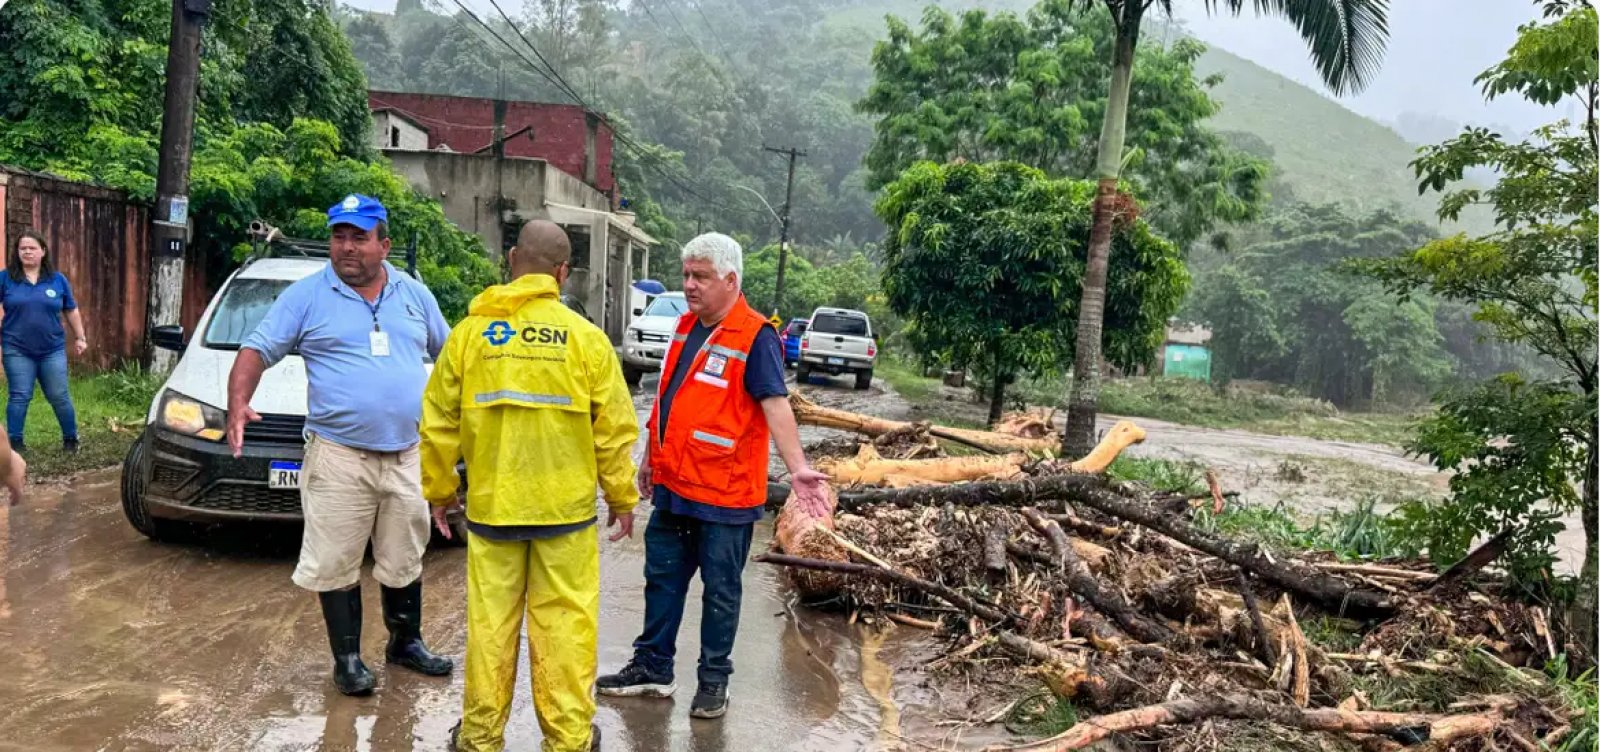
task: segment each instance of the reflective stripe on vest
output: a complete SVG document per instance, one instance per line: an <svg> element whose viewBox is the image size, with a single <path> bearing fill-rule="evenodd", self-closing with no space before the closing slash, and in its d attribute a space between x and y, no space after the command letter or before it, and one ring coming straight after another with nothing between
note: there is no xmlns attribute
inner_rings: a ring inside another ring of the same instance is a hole
<svg viewBox="0 0 1600 752"><path fill-rule="evenodd" d="M742 387L749 351L766 321L742 300L708 335L705 343L696 351L688 351L684 344L697 322L693 314L681 316L673 342L663 364L656 410L652 412L649 459L655 481L687 499L708 505L732 508L752 508L765 504L767 471L770 454L770 435L760 403ZM671 418L664 427L659 424L659 398L680 366L694 373L683 379L674 398Z"/></svg>
<svg viewBox="0 0 1600 752"><path fill-rule="evenodd" d="M538 394L507 390L494 391L496 392L482 393L475 395L475 401L480 404L504 400L529 404L546 405L570 406L574 403L570 396L550 394Z"/></svg>

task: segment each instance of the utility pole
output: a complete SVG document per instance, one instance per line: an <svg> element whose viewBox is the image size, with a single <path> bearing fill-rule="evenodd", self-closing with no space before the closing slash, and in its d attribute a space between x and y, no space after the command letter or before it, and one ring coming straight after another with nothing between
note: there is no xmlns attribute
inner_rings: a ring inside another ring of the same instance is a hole
<svg viewBox="0 0 1600 752"><path fill-rule="evenodd" d="M170 44L166 70L164 111L161 130L156 203L151 229L152 247L152 272L147 320L150 327L179 324L181 320L185 254L189 228L188 191L202 35L202 28L209 14L211 0L173 0ZM173 366L176 353L148 346L148 363L152 371L165 374Z"/></svg>
<svg viewBox="0 0 1600 752"><path fill-rule="evenodd" d="M786 268L791 220L792 196L794 184L794 177L797 158L805 156L807 152L792 148L776 148L763 145L763 150L788 156L788 170L786 194L781 220L779 258L775 283L774 306L774 315L780 315L783 300Z"/></svg>

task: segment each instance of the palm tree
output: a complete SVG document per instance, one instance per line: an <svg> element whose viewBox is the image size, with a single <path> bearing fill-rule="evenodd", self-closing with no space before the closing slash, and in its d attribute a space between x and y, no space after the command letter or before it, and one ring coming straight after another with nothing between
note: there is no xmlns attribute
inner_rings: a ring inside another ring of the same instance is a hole
<svg viewBox="0 0 1600 752"><path fill-rule="evenodd" d="M1113 224L1120 203L1117 196L1135 52L1143 16L1154 5L1171 15L1172 0L1072 0L1086 9L1102 3L1110 11L1116 30L1109 95L1098 147L1097 170L1098 184L1082 294L1064 444L1071 456L1080 456L1092 448L1100 386L1101 345L1108 260ZM1388 36L1386 16L1388 0L1250 0L1255 12L1284 17L1295 25L1326 85L1337 94L1359 92L1379 67ZM1204 0L1207 12L1226 11L1238 16L1246 4L1245 0Z"/></svg>

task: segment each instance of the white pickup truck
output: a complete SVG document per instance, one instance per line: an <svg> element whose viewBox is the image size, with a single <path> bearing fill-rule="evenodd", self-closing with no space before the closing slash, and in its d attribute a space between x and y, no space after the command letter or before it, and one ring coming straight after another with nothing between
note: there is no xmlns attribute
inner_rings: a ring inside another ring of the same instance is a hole
<svg viewBox="0 0 1600 752"><path fill-rule="evenodd" d="M819 307L812 314L809 328L800 340L800 355L796 370L797 382L804 383L812 373L820 372L835 376L847 373L855 374L855 389L864 390L870 387L877 350L869 316L858 310L824 307Z"/></svg>

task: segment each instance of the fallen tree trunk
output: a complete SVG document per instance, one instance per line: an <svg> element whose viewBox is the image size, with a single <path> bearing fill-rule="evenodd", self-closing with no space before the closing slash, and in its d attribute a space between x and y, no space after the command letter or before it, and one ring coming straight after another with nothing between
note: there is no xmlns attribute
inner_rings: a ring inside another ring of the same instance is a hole
<svg viewBox="0 0 1600 752"><path fill-rule="evenodd" d="M871 577L901 585L938 598L962 610L990 621L1002 624L1011 622L1015 616L988 604L982 603L951 588L895 570L874 565L806 558L781 554L765 553L751 558L757 562L810 570Z"/></svg>
<svg viewBox="0 0 1600 752"><path fill-rule="evenodd" d="M817 469L827 474L834 483L845 485L881 485L893 479L897 485L946 483L975 480L991 476L1009 477L1020 474L1022 465L1027 461L1026 455L1018 454L913 460L895 460L883 458L871 444L862 445L856 457L842 460L825 460L817 462Z"/></svg>
<svg viewBox="0 0 1600 752"><path fill-rule="evenodd" d="M1043 517L1035 508L1023 508L1022 513L1032 527L1048 540L1059 565L1065 571L1068 588L1089 602L1100 612L1113 620L1130 635L1143 642L1162 642L1172 637L1171 629L1142 615L1116 590L1107 586L1092 574L1082 560L1077 557L1066 535L1056 523Z"/></svg>
<svg viewBox="0 0 1600 752"><path fill-rule="evenodd" d="M1256 544L1233 541L1201 530L1183 518L1164 514L1144 500L1112 492L1100 485L1070 475L1015 482L976 483L965 486L910 489L902 491L853 493L841 498L847 504L888 501L897 503L894 494L914 493L918 503L937 504L952 502L964 504L1013 503L1023 498L1034 501L1050 499L1070 500L1122 520L1139 524L1250 572L1269 583L1302 596L1337 615L1379 616L1392 613L1397 605L1387 594L1360 589L1339 577L1296 562L1276 559Z"/></svg>
<svg viewBox="0 0 1600 752"><path fill-rule="evenodd" d="M887 504L902 507L951 504L959 506L1001 505L1018 507L1066 497L1071 488L1105 488L1108 482L1102 476L1071 474L1011 481L983 481L944 486L926 486L898 489L862 489L846 491L839 494L839 500L842 510L851 511L873 504Z"/></svg>
<svg viewBox="0 0 1600 752"><path fill-rule="evenodd" d="M791 406L798 423L855 432L866 436L875 437L913 427L913 423L889 420L852 412L819 406L796 391L790 394ZM1059 441L1053 437L1034 439L994 432L962 429L930 425L928 430L931 435L994 453L1024 452L1058 452L1060 447Z"/></svg>
<svg viewBox="0 0 1600 752"><path fill-rule="evenodd" d="M1303 709L1288 705L1268 703L1243 694L1187 698L1100 716L1080 722L1059 736L1021 746L991 746L990 751L1039 752L1062 752L1084 748L1111 735L1171 724L1187 724L1209 719L1257 720L1309 731L1383 735L1406 744L1428 741L1446 741L1490 733L1501 723L1499 712L1449 716L1368 711L1352 711L1333 708Z"/></svg>
<svg viewBox="0 0 1600 752"><path fill-rule="evenodd" d="M830 485L827 489L829 512L823 517L814 516L791 497L782 507L774 524L774 536L782 552L803 558L844 562L849 562L849 553L836 537L832 510L838 506L837 498ZM837 591L843 585L843 577L836 573L807 570L791 572L791 580L804 597L820 597Z"/></svg>

